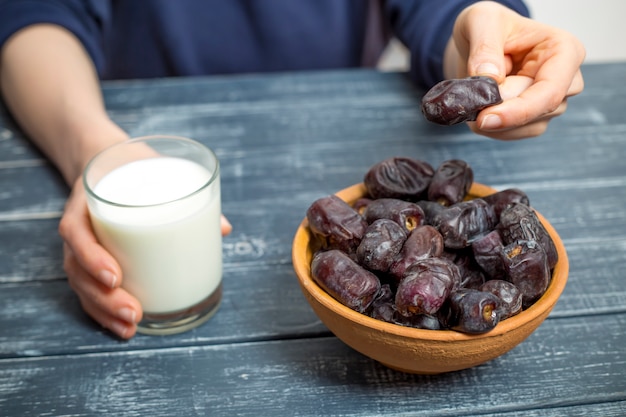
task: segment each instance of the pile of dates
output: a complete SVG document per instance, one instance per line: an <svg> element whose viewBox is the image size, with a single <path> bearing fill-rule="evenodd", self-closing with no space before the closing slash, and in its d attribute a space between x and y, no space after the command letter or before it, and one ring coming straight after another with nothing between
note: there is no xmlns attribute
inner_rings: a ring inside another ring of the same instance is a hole
<svg viewBox="0 0 626 417"><path fill-rule="evenodd" d="M371 167L364 177L367 195L350 205L334 195L318 199L308 209L306 214L311 234L314 253L310 269L314 280L335 299L352 309L377 319L399 325L431 330L450 329L471 334L486 333L504 320L531 306L548 288L558 256L554 243L529 204L528 196L519 189L506 189L481 198L468 199L467 195L473 180L473 170L464 160L446 160L435 169L426 161L394 156Z"/></svg>

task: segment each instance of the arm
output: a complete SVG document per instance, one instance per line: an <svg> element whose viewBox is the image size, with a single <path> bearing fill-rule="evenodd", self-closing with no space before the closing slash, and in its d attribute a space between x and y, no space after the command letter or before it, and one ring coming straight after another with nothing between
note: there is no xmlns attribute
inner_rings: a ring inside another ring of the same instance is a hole
<svg viewBox="0 0 626 417"><path fill-rule="evenodd" d="M130 337L136 332L136 324L141 318L142 310L137 300L119 287L121 280L121 270L114 258L98 244L91 228L81 177L83 167L95 153L114 142L126 139L127 135L109 119L105 111L97 76L91 60L79 41L66 30L54 25L33 25L20 30L7 41L0 52L0 90L9 109L25 132L61 172L68 184L74 186L58 230L64 240L64 265L70 285L78 295L85 311L101 324L122 337Z"/></svg>
<svg viewBox="0 0 626 417"><path fill-rule="evenodd" d="M385 11L393 32L407 47L411 51L410 75L414 82L422 87L429 88L444 78L443 64L444 60L444 53L457 18L464 10L475 4L478 0L385 0ZM521 0L499 0L493 4L500 3L522 15L527 16L529 12Z"/></svg>
<svg viewBox="0 0 626 417"><path fill-rule="evenodd" d="M567 98L582 92L583 80L579 69L584 59L585 51L581 43L569 33L529 19L527 9L521 0L476 1L466 0L447 1L427 0L419 1L387 0L387 11L394 32L411 50L411 75L415 82L427 88L444 78L457 78L472 75L490 75L499 82L503 103L489 108L480 113L477 121L468 125L474 132L497 139L516 139L541 135L547 128L548 122L565 111Z"/></svg>
<svg viewBox="0 0 626 417"><path fill-rule="evenodd" d="M78 40L63 28L53 25L41 24L27 27L13 35L4 46L0 58L0 90L9 109L25 132L61 172L68 184L72 184L80 177L83 167L95 153L114 142L126 139L127 135L109 119L104 107L97 75L91 60Z"/></svg>
<svg viewBox="0 0 626 417"><path fill-rule="evenodd" d="M91 226L81 175L84 167L96 153L116 142L126 140L128 135L112 121L106 113L96 71L90 57L79 40L72 34L59 26L46 24L28 26L15 33L0 50L0 91L9 109L27 135L46 155L60 171L72 190L59 226L59 232L64 241L64 266L70 285L77 294L85 311L103 326L123 338L132 337L142 316L142 307L136 299L120 287L122 274L119 264L97 241ZM222 232L225 236L233 229L226 219L222 216Z"/></svg>

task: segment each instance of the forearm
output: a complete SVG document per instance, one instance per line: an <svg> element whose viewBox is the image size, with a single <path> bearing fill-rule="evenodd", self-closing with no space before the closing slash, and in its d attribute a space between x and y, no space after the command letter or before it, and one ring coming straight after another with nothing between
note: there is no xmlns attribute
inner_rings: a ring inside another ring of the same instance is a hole
<svg viewBox="0 0 626 417"><path fill-rule="evenodd" d="M20 31L6 42L0 54L0 90L7 106L21 127L29 137L58 168L68 183L72 184L80 175L84 166L95 153L112 143L126 138L126 134L110 120L106 113L96 72L89 57L78 40L71 34L58 26L42 24L31 26Z"/></svg>

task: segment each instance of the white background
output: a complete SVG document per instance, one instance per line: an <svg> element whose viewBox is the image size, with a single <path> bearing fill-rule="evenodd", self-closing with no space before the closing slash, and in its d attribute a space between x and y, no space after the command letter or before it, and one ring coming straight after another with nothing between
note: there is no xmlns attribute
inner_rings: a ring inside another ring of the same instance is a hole
<svg viewBox="0 0 626 417"><path fill-rule="evenodd" d="M626 0L525 0L535 20L565 29L576 35L585 45L587 52L586 62L599 62L626 61Z"/></svg>
<svg viewBox="0 0 626 417"><path fill-rule="evenodd" d="M538 21L567 30L577 36L584 44L587 52L586 59L587 63L626 61L626 0L524 0L531 12L531 17ZM380 70L408 70L408 55L404 46L394 39L383 55L379 65Z"/></svg>

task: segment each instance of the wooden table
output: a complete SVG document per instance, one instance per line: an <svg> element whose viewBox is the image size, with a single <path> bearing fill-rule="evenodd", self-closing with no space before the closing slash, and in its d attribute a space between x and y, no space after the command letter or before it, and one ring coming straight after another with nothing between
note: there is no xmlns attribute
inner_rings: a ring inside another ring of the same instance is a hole
<svg viewBox="0 0 626 417"><path fill-rule="evenodd" d="M120 341L84 315L62 269L62 242L56 231L68 189L55 171L21 133L3 108L0 114L0 406L1 416L69 415L74 416L310 415L399 416L626 416L626 63L585 66L586 91L570 101L568 112L553 122L541 138L503 143L472 134L465 126L441 127L425 122L418 109L422 91L414 89L402 74L360 70L140 81L108 82L102 86L111 117L133 136L166 133L192 137L214 148L222 163L223 210L234 225L234 232L224 240L224 301L216 316L198 329L178 335L161 337L139 335L129 341ZM527 191L533 205L554 225L567 247L571 266L568 285L553 313L531 337L506 355L473 369L435 376L406 375L386 368L344 345L318 320L301 294L291 263L291 240L310 202L360 181L371 164L396 154L420 158L436 164L446 159L463 158L473 166L476 181L501 189L514 186Z"/></svg>

